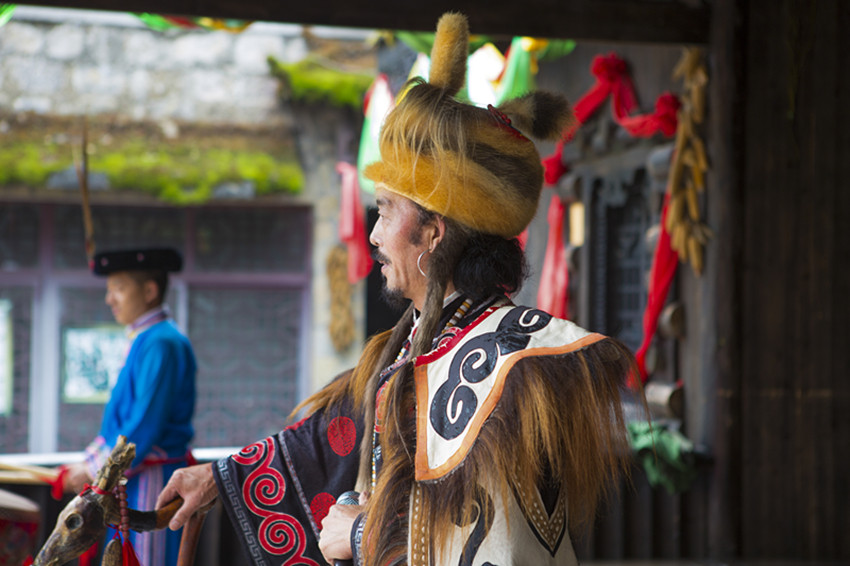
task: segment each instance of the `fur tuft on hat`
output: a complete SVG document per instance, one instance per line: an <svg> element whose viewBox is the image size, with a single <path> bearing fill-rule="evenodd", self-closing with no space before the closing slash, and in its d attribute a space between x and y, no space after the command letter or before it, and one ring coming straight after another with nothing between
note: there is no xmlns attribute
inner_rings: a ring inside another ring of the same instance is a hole
<svg viewBox="0 0 850 566"><path fill-rule="evenodd" d="M469 31L467 17L461 14L449 12L445 14L439 19L434 43L431 54L431 68L429 76L429 81L431 85L444 89L451 95L457 94L463 86L465 79L467 64Z"/></svg>
<svg viewBox="0 0 850 566"><path fill-rule="evenodd" d="M513 126L537 139L557 141L568 126L575 122L574 116L570 110L568 102L563 96L545 91L537 91L516 99L508 100L497 108L510 118Z"/></svg>
<svg viewBox="0 0 850 566"><path fill-rule="evenodd" d="M543 169L538 151L527 135L542 139L556 139L572 118L570 106L563 96L551 93L535 92L504 104L499 108L481 108L456 100L454 96L462 86L465 74L469 32L466 18L459 14L450 13L440 17L432 55L430 82L416 78L383 124L380 140L381 161L368 165L363 172L366 177L436 213L452 219L477 232L513 238L524 230L535 214L543 182Z"/></svg>

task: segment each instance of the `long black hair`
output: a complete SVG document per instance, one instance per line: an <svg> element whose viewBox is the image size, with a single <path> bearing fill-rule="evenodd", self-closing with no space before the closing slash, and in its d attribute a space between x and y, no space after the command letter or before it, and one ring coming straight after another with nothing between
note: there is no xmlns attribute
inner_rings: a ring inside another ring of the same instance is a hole
<svg viewBox="0 0 850 566"><path fill-rule="evenodd" d="M518 292L527 277L528 268L524 252L517 238L509 239L494 235L474 231L450 219L443 217L446 227L446 233L442 247L454 251L446 259L450 263L454 260L454 267L452 271L452 282L456 288L474 300L488 297L497 294L511 295ZM437 215L436 214L417 205L420 227Z"/></svg>

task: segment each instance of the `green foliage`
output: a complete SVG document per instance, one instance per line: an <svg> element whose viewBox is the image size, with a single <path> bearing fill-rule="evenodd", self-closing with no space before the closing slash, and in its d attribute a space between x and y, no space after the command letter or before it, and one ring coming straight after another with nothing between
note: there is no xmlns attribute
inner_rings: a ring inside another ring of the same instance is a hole
<svg viewBox="0 0 850 566"><path fill-rule="evenodd" d="M161 200L176 204L201 204L210 198L215 187L223 183L251 181L255 184L257 194L298 193L304 186L304 175L295 158L279 159L258 150L206 149L193 145L179 144L162 145L152 148L145 141L137 140L106 148L100 147L89 158L89 171L105 173L112 189L141 191L153 195ZM21 184L33 187L43 187L51 175L72 165L70 146L23 141L0 147L0 185Z"/></svg>
<svg viewBox="0 0 850 566"><path fill-rule="evenodd" d="M280 79L282 88L281 93L284 98L309 103L323 103L338 107L348 107L358 111L362 108L364 95L374 80L372 75L337 70L310 59L291 64L281 62L270 56L268 60L273 75Z"/></svg>
<svg viewBox="0 0 850 566"><path fill-rule="evenodd" d="M653 424L645 421L633 421L628 423L631 446L638 460L643 466L650 484L654 487L663 486L671 494L687 491L697 477L696 458L692 442L671 424L657 421Z"/></svg>
<svg viewBox="0 0 850 566"><path fill-rule="evenodd" d="M41 146L34 144L16 145L6 148L0 148L0 184L20 183L32 186L39 186L44 185L50 175L67 167L71 164L70 154L66 160L62 160L57 156L54 145L50 144Z"/></svg>

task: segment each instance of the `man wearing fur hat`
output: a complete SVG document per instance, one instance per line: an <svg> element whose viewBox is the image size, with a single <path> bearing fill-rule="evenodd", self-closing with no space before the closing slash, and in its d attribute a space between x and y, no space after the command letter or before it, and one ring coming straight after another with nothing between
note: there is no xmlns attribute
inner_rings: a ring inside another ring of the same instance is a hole
<svg viewBox="0 0 850 566"><path fill-rule="evenodd" d="M537 92L497 108L479 109L454 99L464 80L468 38L466 18L448 13L439 21L429 82L415 80L383 125L380 162L370 165L364 173L375 181L379 219L371 235L389 296L411 301L396 327L369 340L357 366L302 404L311 412L308 418L215 464L178 473L160 496L160 505L180 493L186 502L171 524L179 527L195 509L219 495L255 564L315 564L353 558L356 564L576 564L569 531L587 524L623 466L628 447L618 393L634 363L631 354L619 343L533 308L514 306L508 297L518 289L524 277L524 256L516 238L534 216L544 178L539 154L527 136L556 139L572 116L561 96ZM352 505L332 504L342 492L354 489L364 494Z"/></svg>

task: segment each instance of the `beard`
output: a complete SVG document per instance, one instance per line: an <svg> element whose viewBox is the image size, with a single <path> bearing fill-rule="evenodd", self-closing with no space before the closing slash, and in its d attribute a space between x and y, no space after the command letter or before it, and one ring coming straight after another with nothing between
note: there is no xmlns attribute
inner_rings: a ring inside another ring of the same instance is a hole
<svg viewBox="0 0 850 566"><path fill-rule="evenodd" d="M381 298L392 310L401 311L406 308L408 300L404 295L402 290L398 289L389 289L387 282L387 278L382 273L382 283ZM382 254L375 248L371 254L373 259L377 262L387 265L391 263L387 257Z"/></svg>
<svg viewBox="0 0 850 566"><path fill-rule="evenodd" d="M409 300L404 296L402 291L398 289L390 289L387 285L387 281L385 277L383 279L383 285L381 295L382 300L392 309L396 311L402 311L406 307Z"/></svg>

